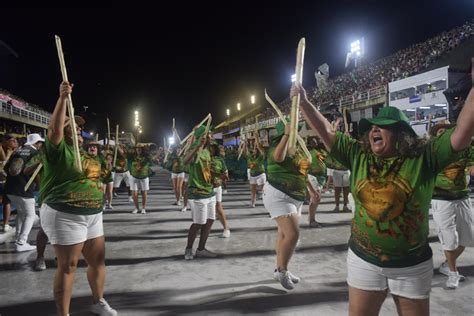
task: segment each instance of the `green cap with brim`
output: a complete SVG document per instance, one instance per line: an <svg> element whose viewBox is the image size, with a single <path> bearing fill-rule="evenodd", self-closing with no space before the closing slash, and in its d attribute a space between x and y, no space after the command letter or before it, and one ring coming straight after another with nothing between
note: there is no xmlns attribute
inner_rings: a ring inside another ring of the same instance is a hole
<svg viewBox="0 0 474 316"><path fill-rule="evenodd" d="M393 125L397 124L413 135L417 136L416 132L414 131L409 122L408 118L402 111L397 108L389 106L390 107L384 107L378 112L377 116L371 119L361 119L359 123L359 135L362 135L370 130L373 125L381 127Z"/></svg>

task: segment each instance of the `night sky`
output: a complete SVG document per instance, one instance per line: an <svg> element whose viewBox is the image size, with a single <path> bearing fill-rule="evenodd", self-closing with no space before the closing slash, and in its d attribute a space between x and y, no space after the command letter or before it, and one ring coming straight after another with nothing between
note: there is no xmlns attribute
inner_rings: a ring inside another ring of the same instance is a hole
<svg viewBox="0 0 474 316"><path fill-rule="evenodd" d="M300 37L306 37L304 86L315 86L314 71L321 63L328 62L331 75L342 73L350 42L364 35L366 43L366 60L372 61L459 25L474 17L474 2L469 0L435 0L427 1L288 1L279 5L277 1L267 2L224 1L221 5L199 4L188 5L183 2L158 2L160 9L119 7L100 9L1 9L0 40L7 44L18 56L17 58L0 44L0 87L52 112L58 93L61 77L53 34L61 36L70 81L74 83L73 101L77 112L87 118L86 129L105 133L107 115L111 120L112 127L119 123L122 130L130 131L133 126L133 110L139 110L144 131L143 140L161 143L163 137L171 134L172 117L176 118L178 131L182 137L209 112L213 113L215 125L225 119L225 108L230 107L235 113L237 102L241 102L243 108L250 106L250 95L255 93L258 103L264 102L263 93L265 87L276 101L285 99L290 87L290 77L294 70L296 47ZM83 106L89 107L85 113Z"/></svg>

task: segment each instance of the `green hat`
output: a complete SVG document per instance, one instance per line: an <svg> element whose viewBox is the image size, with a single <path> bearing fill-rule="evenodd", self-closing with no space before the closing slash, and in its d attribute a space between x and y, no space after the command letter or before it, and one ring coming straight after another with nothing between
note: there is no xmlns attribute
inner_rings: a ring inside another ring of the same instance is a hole
<svg viewBox="0 0 474 316"><path fill-rule="evenodd" d="M390 107L384 107L378 112L377 116L371 119L361 119L359 123L359 135L362 135L371 129L371 126L374 125L381 127L397 124L403 128L407 131L416 136L416 132L412 128L406 115L400 110L398 108L389 106Z"/></svg>

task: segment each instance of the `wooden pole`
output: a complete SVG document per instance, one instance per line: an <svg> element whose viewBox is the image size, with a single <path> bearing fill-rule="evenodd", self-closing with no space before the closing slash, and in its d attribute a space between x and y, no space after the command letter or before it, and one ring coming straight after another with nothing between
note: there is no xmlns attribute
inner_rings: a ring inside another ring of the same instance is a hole
<svg viewBox="0 0 474 316"><path fill-rule="evenodd" d="M292 156L296 153L296 149L298 130L299 116L299 112L300 94L298 94L292 98L292 102L290 120L290 131L288 143L288 153ZM301 38L298 45L295 71L296 75L296 79L295 83L302 86L303 70L304 55L305 47L305 38Z"/></svg>
<svg viewBox="0 0 474 316"><path fill-rule="evenodd" d="M110 125L110 121L108 117L107 120L107 128L108 132L107 136L108 134L107 139L107 145L111 144L110 143L111 135Z"/></svg>
<svg viewBox="0 0 474 316"><path fill-rule="evenodd" d="M347 135L349 132L349 126L347 120L347 109L345 106L343 109L343 114L344 126L344 130Z"/></svg>
<svg viewBox="0 0 474 316"><path fill-rule="evenodd" d="M118 152L119 140L118 142L119 136L119 126L117 123L116 128L115 145L114 152L113 165L114 169L116 167L116 163Z"/></svg>
<svg viewBox="0 0 474 316"><path fill-rule="evenodd" d="M274 101L270 98L265 89L265 97L268 102L269 102L276 112L279 118L282 122L286 124L287 123L285 118L283 114ZM300 146L307 157L310 163L312 162L312 158L310 153L303 138L298 134L297 135L297 141Z"/></svg>
<svg viewBox="0 0 474 316"><path fill-rule="evenodd" d="M181 145L187 141L189 137L191 137L193 135L193 131L192 131L183 139L182 139L180 143ZM199 126L203 124L205 122L211 118L211 114L210 113L196 126Z"/></svg>
<svg viewBox="0 0 474 316"><path fill-rule="evenodd" d="M72 137L74 152L74 160L76 169L82 172L82 166L80 158L80 154L78 140L76 130L77 132L76 124L74 116L74 109L71 95L69 93L67 101L67 106L69 117L70 126L72 131ZM63 81L68 81L67 71L64 56L62 48L61 40L59 36L55 35L56 44L60 65L62 76Z"/></svg>
<svg viewBox="0 0 474 316"><path fill-rule="evenodd" d="M26 184L24 188L24 191L27 191L40 171L43 166L41 162L37 167L32 175Z"/></svg>

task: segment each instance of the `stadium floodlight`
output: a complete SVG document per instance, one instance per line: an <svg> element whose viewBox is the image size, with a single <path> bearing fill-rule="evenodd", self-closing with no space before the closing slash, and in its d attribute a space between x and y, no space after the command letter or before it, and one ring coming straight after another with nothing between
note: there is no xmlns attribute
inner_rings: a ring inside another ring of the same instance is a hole
<svg viewBox="0 0 474 316"><path fill-rule="evenodd" d="M294 75L291 75L291 81L292 83L296 81L296 74L292 74Z"/></svg>
<svg viewBox="0 0 474 316"><path fill-rule="evenodd" d="M444 107L447 105L443 103L440 104L434 104L435 107Z"/></svg>
<svg viewBox="0 0 474 316"><path fill-rule="evenodd" d="M94 132L92 132L88 133L92 136L94 135Z"/></svg>
<svg viewBox="0 0 474 316"><path fill-rule="evenodd" d="M421 106L418 108L423 109L431 109L431 107L429 106Z"/></svg>
<svg viewBox="0 0 474 316"><path fill-rule="evenodd" d="M407 112L414 112L417 110L415 109L409 108L411 109L406 109Z"/></svg>
<svg viewBox="0 0 474 316"><path fill-rule="evenodd" d="M230 115L230 110L228 107L226 111L227 117L231 116Z"/></svg>
<svg viewBox="0 0 474 316"><path fill-rule="evenodd" d="M173 145L175 142L175 140L173 136L172 136L168 138L168 143L169 145Z"/></svg>
<svg viewBox="0 0 474 316"><path fill-rule="evenodd" d="M241 103L237 103L237 110L240 111L241 109Z"/></svg>
<svg viewBox="0 0 474 316"><path fill-rule="evenodd" d="M122 131L121 134L124 134L126 132Z"/></svg>
<svg viewBox="0 0 474 316"><path fill-rule="evenodd" d="M255 104L255 97L253 94L251 97L251 103L252 105Z"/></svg>
<svg viewBox="0 0 474 316"><path fill-rule="evenodd" d="M357 54L355 55L360 56L361 50L361 44L360 40L356 40L356 41L351 43L350 45L352 54Z"/></svg>

